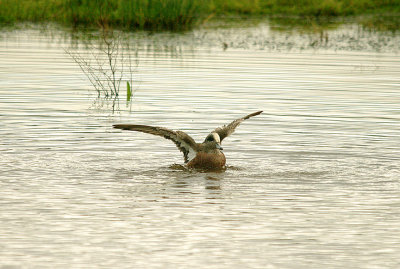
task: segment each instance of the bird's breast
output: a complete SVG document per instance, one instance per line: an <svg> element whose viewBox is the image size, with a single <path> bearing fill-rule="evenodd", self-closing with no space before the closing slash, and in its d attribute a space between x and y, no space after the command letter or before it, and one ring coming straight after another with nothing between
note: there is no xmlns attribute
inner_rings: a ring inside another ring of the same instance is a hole
<svg viewBox="0 0 400 269"><path fill-rule="evenodd" d="M221 151L209 152L200 152L202 151L196 153L196 156L186 165L190 168L201 169L223 169L225 166L226 160L225 156Z"/></svg>

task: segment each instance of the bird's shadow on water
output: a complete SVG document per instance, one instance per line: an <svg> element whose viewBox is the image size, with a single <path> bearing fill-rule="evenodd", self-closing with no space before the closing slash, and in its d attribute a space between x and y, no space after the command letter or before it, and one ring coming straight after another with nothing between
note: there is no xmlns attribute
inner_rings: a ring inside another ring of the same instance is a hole
<svg viewBox="0 0 400 269"><path fill-rule="evenodd" d="M137 182L141 184L148 184L150 183L160 185L169 186L183 192L192 191L193 188L197 188L199 185L204 185L204 189L212 191L221 191L222 189L221 185L226 177L233 176L230 172L240 171L244 170L243 168L234 166L228 166L222 170L212 171L192 169L188 169L186 166L179 164L173 164L168 166L162 166L157 168L143 169L118 169L116 176L117 180L130 183Z"/></svg>
<svg viewBox="0 0 400 269"><path fill-rule="evenodd" d="M222 168L224 169L214 170L194 169L190 169L183 165L179 164L173 164L168 166L168 170L178 172L176 179L173 185L178 188L185 188L190 187L191 183L190 182L194 180L197 181L201 181L205 183L205 189L210 190L221 190L221 186L220 181L224 178L227 167Z"/></svg>
<svg viewBox="0 0 400 269"><path fill-rule="evenodd" d="M171 170L181 171L185 171L193 173L204 173L202 174L212 173L221 174L225 172L230 170L239 171L243 170L243 168L238 166L225 166L224 168L216 170L200 169L190 169L184 165L180 164L173 164L167 167Z"/></svg>

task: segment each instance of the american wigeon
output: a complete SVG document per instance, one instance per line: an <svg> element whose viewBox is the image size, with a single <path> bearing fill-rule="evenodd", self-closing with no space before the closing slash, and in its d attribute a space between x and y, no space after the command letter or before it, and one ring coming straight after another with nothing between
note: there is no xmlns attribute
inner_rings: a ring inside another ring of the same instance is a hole
<svg viewBox="0 0 400 269"><path fill-rule="evenodd" d="M161 136L174 142L181 152L183 152L185 164L190 168L209 170L219 170L225 168L226 159L224 153L223 155L221 144L222 140L232 134L237 126L238 126L245 120L262 113L262 111L259 111L233 121L229 124L218 128L211 132L202 143L196 143L192 137L182 131L175 131L165 128L142 125L120 124L113 125L114 128L125 130L137 131L151 134Z"/></svg>

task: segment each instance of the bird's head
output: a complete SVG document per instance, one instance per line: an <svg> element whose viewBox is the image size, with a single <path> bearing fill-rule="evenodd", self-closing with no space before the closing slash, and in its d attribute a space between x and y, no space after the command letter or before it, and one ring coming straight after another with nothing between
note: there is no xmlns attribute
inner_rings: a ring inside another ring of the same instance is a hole
<svg viewBox="0 0 400 269"><path fill-rule="evenodd" d="M221 141L219 136L218 133L213 132L208 135L203 143L205 144L207 148L214 149L223 150L222 146L221 145Z"/></svg>

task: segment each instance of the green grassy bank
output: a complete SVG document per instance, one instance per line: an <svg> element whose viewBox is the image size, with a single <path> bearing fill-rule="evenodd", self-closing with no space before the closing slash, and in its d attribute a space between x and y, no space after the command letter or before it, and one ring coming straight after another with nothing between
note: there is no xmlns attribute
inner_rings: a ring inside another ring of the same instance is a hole
<svg viewBox="0 0 400 269"><path fill-rule="evenodd" d="M175 29L189 27L194 24L200 14L204 13L203 6L199 4L202 1L180 0L162 0L158 1L146 0L0 0L0 23L31 22L57 22L62 24L75 26L79 25L96 26L101 23L116 27L121 27L133 29Z"/></svg>
<svg viewBox="0 0 400 269"><path fill-rule="evenodd" d="M250 0L246 1L236 0L221 1L216 0L211 1L214 9L217 13L236 13L259 14L289 15L308 16L336 16L357 15L377 13L400 12L400 0Z"/></svg>
<svg viewBox="0 0 400 269"><path fill-rule="evenodd" d="M9 24L20 22L45 22L50 21L73 26L82 25L93 26L104 24L119 28L169 30L186 29L213 16L226 15L245 15L314 16L337 16L388 13L400 13L400 0L246 0L154 0L0 0L0 23Z"/></svg>

